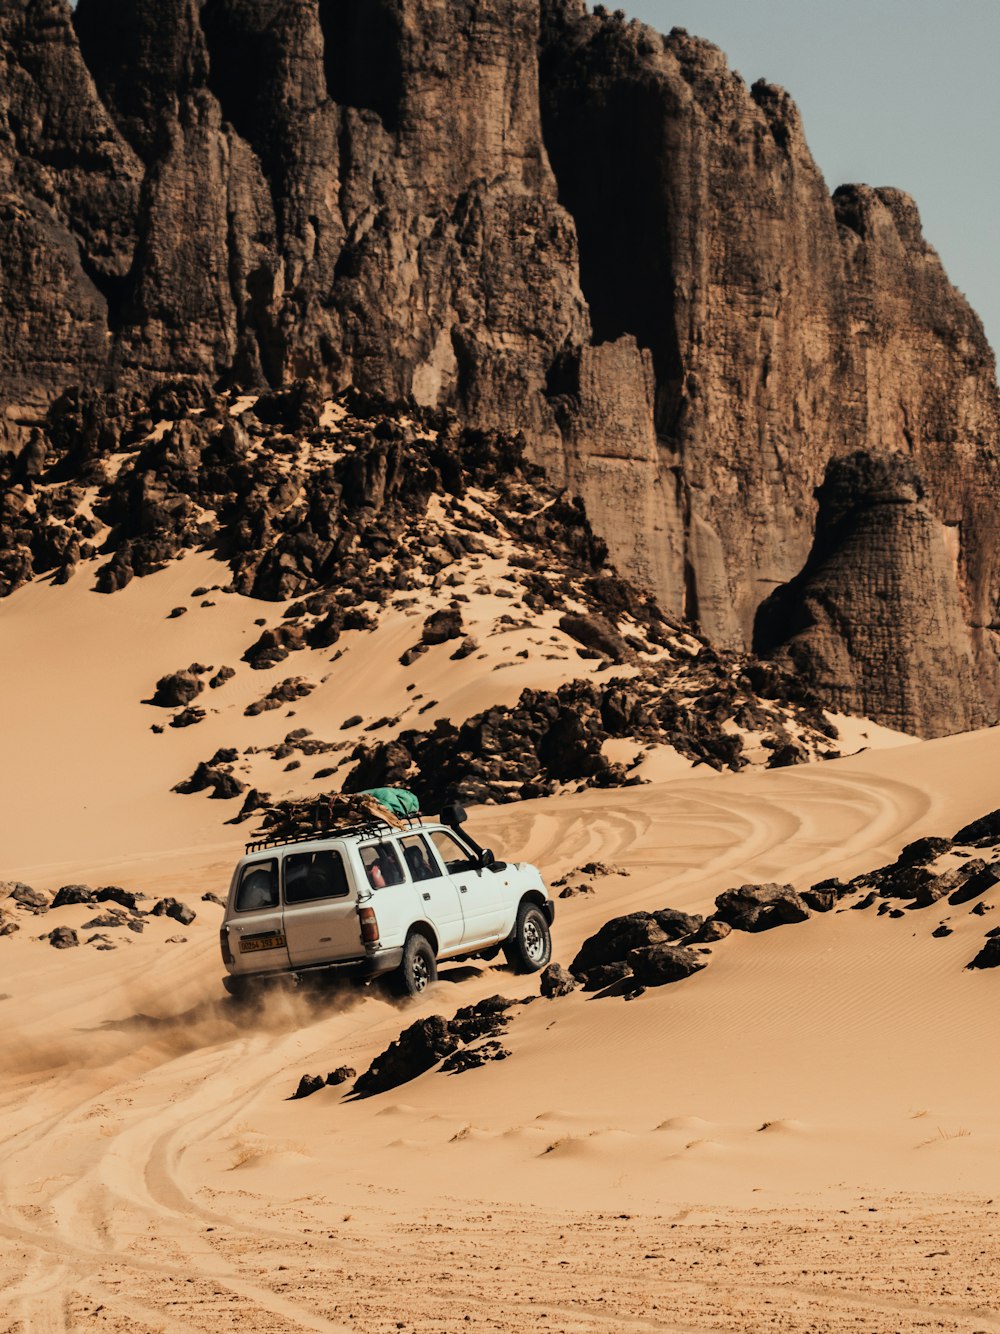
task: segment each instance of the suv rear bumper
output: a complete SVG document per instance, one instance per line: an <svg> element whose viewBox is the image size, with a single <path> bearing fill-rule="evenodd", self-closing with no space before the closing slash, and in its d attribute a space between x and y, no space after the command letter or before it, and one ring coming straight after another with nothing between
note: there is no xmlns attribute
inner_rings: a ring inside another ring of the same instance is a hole
<svg viewBox="0 0 1000 1334"><path fill-rule="evenodd" d="M306 979L317 980L325 976L340 976L350 978L365 979L393 971L401 965L404 950L402 946L381 950L359 958L266 972L227 974L222 980L225 990L232 996L244 996L249 989L259 986L265 987L282 981Z"/></svg>

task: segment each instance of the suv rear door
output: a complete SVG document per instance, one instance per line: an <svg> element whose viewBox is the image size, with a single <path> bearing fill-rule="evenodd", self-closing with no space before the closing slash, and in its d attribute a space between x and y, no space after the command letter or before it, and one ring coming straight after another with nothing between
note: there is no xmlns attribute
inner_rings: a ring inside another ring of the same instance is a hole
<svg viewBox="0 0 1000 1334"><path fill-rule="evenodd" d="M261 972L288 967L289 958L279 899L278 874L278 859L274 856L246 863L238 872L226 925L233 959L232 969L234 973Z"/></svg>
<svg viewBox="0 0 1000 1334"><path fill-rule="evenodd" d="M298 967L364 956L357 905L357 898L345 857L339 849L328 847L286 853L282 860L283 897L284 901L283 923L291 966Z"/></svg>

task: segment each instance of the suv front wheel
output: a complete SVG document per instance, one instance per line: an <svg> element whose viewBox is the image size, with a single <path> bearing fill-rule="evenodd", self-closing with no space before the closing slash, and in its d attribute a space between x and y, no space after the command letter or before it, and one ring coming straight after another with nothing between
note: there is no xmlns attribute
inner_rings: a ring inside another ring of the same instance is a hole
<svg viewBox="0 0 1000 1334"><path fill-rule="evenodd" d="M543 911L534 903L526 902L520 905L513 934L503 947L506 960L517 972L530 973L543 969L551 959L551 942L549 926Z"/></svg>
<svg viewBox="0 0 1000 1334"><path fill-rule="evenodd" d="M436 957L433 948L423 935L415 933L408 937L404 949L403 958L395 979L398 992L403 995L413 997L421 995L437 977Z"/></svg>

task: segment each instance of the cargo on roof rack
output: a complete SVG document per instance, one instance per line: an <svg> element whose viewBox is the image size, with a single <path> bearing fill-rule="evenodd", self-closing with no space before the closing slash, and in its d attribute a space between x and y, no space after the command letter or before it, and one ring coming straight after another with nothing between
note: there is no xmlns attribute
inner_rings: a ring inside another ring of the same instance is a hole
<svg viewBox="0 0 1000 1334"><path fill-rule="evenodd" d="M423 816L418 813L411 816L397 817L397 824L392 824L386 820L350 821L323 826L318 825L310 829L271 837L263 836L245 844L246 855L268 848L349 836L362 840L377 839L400 832L401 828L412 829L423 825Z"/></svg>

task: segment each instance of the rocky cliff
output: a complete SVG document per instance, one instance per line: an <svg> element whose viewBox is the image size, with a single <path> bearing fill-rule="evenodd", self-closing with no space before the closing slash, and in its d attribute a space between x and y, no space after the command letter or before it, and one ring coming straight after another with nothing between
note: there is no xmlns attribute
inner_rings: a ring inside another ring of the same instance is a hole
<svg viewBox="0 0 1000 1334"><path fill-rule="evenodd" d="M754 647L815 684L820 694L844 710L855 709L901 729L932 737L950 730L969 730L992 720L975 667L971 634L960 613L953 534L926 508L924 483L911 462L902 455L857 453L833 460L817 493L819 508L814 545L802 572L771 595L758 610Z"/></svg>
<svg viewBox="0 0 1000 1334"><path fill-rule="evenodd" d="M980 716L998 713L997 638L1000 542L995 514L1000 418L994 362L979 322L923 239L914 203L895 190L843 187L832 196L810 156L794 105L780 88L744 84L717 49L676 29L668 37L570 0L139 0L123 8L105 0L7 0L0 15L0 395L4 434L19 448L60 391L71 384L140 391L180 374L221 386L276 387L308 377L333 390L347 386L456 412L464 423L522 434L553 480L582 495L618 566L724 646L747 646L760 602L801 570L813 544L817 489L830 459L860 449L911 456L926 481L925 512L952 531L954 606L974 653ZM965 725L971 705L938 713L936 730ZM889 658L884 670L902 679L909 660ZM904 711L903 725L929 726L919 711Z"/></svg>

